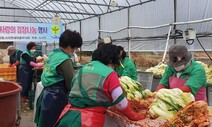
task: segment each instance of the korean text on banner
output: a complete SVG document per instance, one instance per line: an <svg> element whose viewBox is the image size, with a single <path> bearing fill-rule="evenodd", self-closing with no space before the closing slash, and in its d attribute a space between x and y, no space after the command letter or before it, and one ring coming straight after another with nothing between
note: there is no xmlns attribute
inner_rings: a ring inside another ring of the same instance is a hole
<svg viewBox="0 0 212 127"><path fill-rule="evenodd" d="M60 36L63 31L62 26L62 24L58 24L42 23L0 23L0 40L3 41L45 41L54 42L58 42Z"/></svg>

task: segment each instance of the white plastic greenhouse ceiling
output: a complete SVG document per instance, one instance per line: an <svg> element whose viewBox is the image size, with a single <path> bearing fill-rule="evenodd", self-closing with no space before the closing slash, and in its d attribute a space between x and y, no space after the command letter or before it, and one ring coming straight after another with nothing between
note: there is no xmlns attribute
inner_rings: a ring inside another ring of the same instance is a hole
<svg viewBox="0 0 212 127"><path fill-rule="evenodd" d="M212 51L212 42L211 38L212 32L212 0L0 0L0 24L11 23L19 23L23 24L40 23L46 24L53 23L53 18L58 17L60 22L62 25L62 30L69 29L79 31L83 39L82 51L93 51L96 47L99 38L111 37L113 43L124 46L127 51L148 51L152 52L157 51L163 51L171 45L175 43L178 44L183 44L187 46L190 51L203 51L203 49L207 51ZM183 32L189 29L193 29L196 33L196 37L192 43L190 43L183 38ZM46 40L47 43L58 43Z"/></svg>

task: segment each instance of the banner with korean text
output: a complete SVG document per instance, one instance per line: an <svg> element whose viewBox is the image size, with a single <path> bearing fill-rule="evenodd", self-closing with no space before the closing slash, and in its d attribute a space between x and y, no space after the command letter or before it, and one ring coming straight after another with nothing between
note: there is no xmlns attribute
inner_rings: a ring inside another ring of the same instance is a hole
<svg viewBox="0 0 212 127"><path fill-rule="evenodd" d="M0 40L1 42L6 41L28 41L28 42L32 41L37 42L41 41L54 42L59 42L59 38L61 34L63 31L62 24L58 24L42 23L10 23L0 22Z"/></svg>

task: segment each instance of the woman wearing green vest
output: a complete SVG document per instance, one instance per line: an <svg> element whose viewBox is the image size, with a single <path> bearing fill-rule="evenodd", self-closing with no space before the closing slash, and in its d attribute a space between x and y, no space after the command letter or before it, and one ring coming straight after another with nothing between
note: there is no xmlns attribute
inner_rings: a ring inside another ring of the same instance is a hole
<svg viewBox="0 0 212 127"><path fill-rule="evenodd" d="M126 56L126 52L125 52L123 47L122 46L118 46L118 50L120 51L120 55L121 59L120 60L121 66L116 67L115 70L118 74L119 78L121 76L127 76L133 79L133 80L137 80L137 69L135 64L130 58Z"/></svg>
<svg viewBox="0 0 212 127"><path fill-rule="evenodd" d="M56 126L59 127L103 127L105 119L104 115L108 107L111 106L116 105L117 109L121 111L127 117L132 120L140 120L145 118L144 114L134 112L131 108L129 104L122 91L118 77L116 72L113 70L115 66L119 65L119 52L117 46L110 44L106 44L101 47L95 50L92 56L92 61L81 68L73 79L72 82L71 90L69 94L69 102L66 106L61 113Z"/></svg>
<svg viewBox="0 0 212 127"><path fill-rule="evenodd" d="M70 58L70 53L74 53L76 50L82 46L82 40L81 36L78 32L69 30L65 30L61 35L59 39L59 47L58 49L54 49L50 54L48 59L46 62L43 72L41 76L42 86L43 84L44 88L39 97L37 102L36 109L35 123L37 123L38 127L53 127L61 112L65 106L68 102L68 94L71 88L71 81L73 77L74 71L71 59Z"/></svg>
<svg viewBox="0 0 212 127"><path fill-rule="evenodd" d="M33 72L32 68L34 67L38 67L40 68L44 65L38 64L37 63L37 62L41 62L43 60L41 59L36 59L34 55L35 50L36 46L36 43L32 42L29 42L26 47L27 48L22 54L20 60L20 72L19 77L20 75L20 81L22 88L21 94L22 96L22 101L26 102L27 100L28 102L29 91L31 90L32 86Z"/></svg>
<svg viewBox="0 0 212 127"><path fill-rule="evenodd" d="M16 74L17 80L16 80L19 84L20 82L20 76L18 76L19 72L20 59L22 52L21 50L15 49L16 48L12 45L11 45L7 47L7 51L9 56L9 67L16 67Z"/></svg>

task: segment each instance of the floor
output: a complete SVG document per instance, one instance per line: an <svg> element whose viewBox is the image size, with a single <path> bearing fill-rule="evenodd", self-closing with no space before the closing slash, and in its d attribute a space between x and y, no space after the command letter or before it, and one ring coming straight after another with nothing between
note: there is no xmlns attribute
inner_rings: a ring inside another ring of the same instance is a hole
<svg viewBox="0 0 212 127"><path fill-rule="evenodd" d="M17 127L37 127L33 124L34 110L30 110L28 105L30 104L27 103L22 103L21 110L21 116L20 125Z"/></svg>

